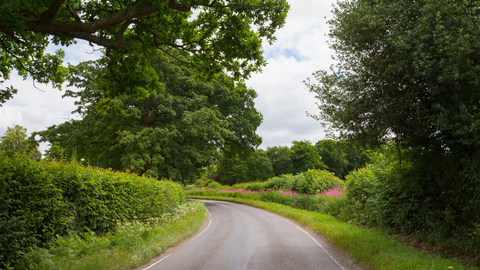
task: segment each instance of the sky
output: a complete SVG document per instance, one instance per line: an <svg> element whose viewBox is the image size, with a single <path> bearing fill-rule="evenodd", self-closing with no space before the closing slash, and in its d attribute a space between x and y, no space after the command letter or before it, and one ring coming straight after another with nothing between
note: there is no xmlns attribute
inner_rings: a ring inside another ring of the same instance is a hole
<svg viewBox="0 0 480 270"><path fill-rule="evenodd" d="M319 122L307 116L306 112L313 113L318 112L314 95L308 91L302 82L318 70L328 70L333 63L332 57L334 53L327 44L329 27L326 22L331 16L332 5L336 0L290 0L290 7L285 26L277 31L276 35L277 39L273 45L264 44L264 55L268 63L261 73L253 74L247 82L247 86L256 90L258 96L255 100L256 108L263 114L263 121L256 132L264 139L259 148L264 149L275 146L291 146L293 141L307 140L313 143L325 138L325 133ZM0 137L6 132L7 128L17 124L27 128L28 133L44 130L48 127L56 124L60 124L71 119L80 119L78 115L72 115L71 111L76 109L73 98L61 98L64 92L53 88L49 85L34 83L31 79L23 80L13 72L10 80L5 82L4 86L12 85L19 90L17 94L0 108ZM85 42L79 41L77 45L64 48L65 54L64 63L78 64L79 62L96 59L99 55ZM48 144L41 144L39 149L43 152L48 148ZM55 48L50 47L51 54Z"/></svg>

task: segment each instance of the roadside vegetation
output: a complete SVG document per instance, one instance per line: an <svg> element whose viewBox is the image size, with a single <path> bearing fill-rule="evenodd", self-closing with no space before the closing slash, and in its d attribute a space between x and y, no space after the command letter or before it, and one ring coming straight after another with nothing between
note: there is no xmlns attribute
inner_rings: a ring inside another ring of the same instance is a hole
<svg viewBox="0 0 480 270"><path fill-rule="evenodd" d="M76 98L80 117L35 133L28 139L25 128L16 125L8 129L0 144L0 267L20 269L63 261L61 252L83 260L83 252L97 256L89 242L112 247L112 252L120 252L121 235L131 229L140 232L171 214L182 212L184 192L179 184L163 180L167 178L186 184L196 181L196 188L187 188L188 195L245 202L284 214L310 226L376 269L463 269L459 264L415 251L390 239L387 234L444 257L460 259L470 265L480 266L480 24L479 1L410 1L338 0L329 21L331 44L336 61L329 71L319 70L304 81L306 88L316 96L319 112L308 114L323 124L330 140L321 140L314 145L308 141L293 141L291 147L283 146L256 149L263 141L256 131L262 121L262 114L254 107L255 90L248 88L244 80L266 64L261 46L262 40L274 42L276 30L284 26L289 4L284 0L251 0L245 5L232 1L173 1L94 1L38 1L1 1L0 14L5 20L0 23L2 61L0 83L6 82L14 68L24 77L59 88L67 81L80 91L66 91L65 96ZM99 46L100 59L66 67L62 65L64 52L44 53L50 43L67 46L75 43L78 38ZM12 85L0 88L0 106L19 92ZM46 153L49 160L42 160L36 136L52 145ZM88 25L98 25L97 31L92 33ZM111 169L136 173L114 173ZM89 168L89 164L105 169Z"/></svg>
<svg viewBox="0 0 480 270"><path fill-rule="evenodd" d="M273 212L295 220L322 235L329 241L349 254L360 264L365 266L369 269L406 269L413 270L436 269L478 269L473 266L466 266L454 260L444 258L417 251L413 248L399 242L381 232L340 221L329 215L294 208L280 204L248 199L217 196L197 196L191 198L222 200L230 201L247 204Z"/></svg>
<svg viewBox="0 0 480 270"><path fill-rule="evenodd" d="M185 204L184 193L181 186L172 182L112 171L82 166L75 162L63 162L32 159L30 155L15 155L9 158L0 151L0 269L62 269L76 260L87 269L121 269L144 262L195 231L202 223L205 217L205 209L195 204ZM137 258L123 266L116 264L132 255ZM172 240L165 236L173 232ZM99 262L101 267L95 267ZM149 247L153 242L155 246Z"/></svg>
<svg viewBox="0 0 480 270"><path fill-rule="evenodd" d="M195 232L203 223L206 217L206 209L202 202L187 201L172 211L154 219L150 223L136 222L131 222L120 224L115 232L99 236L92 232L88 232L78 235L74 234L55 239L48 248L33 248L26 253L22 264L18 269L44 269L95 270L99 269L128 270L138 267L147 262L152 258L166 251L169 247L174 246Z"/></svg>
<svg viewBox="0 0 480 270"><path fill-rule="evenodd" d="M408 261L413 260L411 256L419 256L427 260L434 257L427 255L402 255L384 258L378 256L378 251L396 253L399 243L392 246L392 239L396 239L441 257L456 260L473 268L479 265L480 251L480 227L464 230L446 229L449 220L437 220L438 228L427 230L420 221L427 216L412 216L413 210L421 211L418 205L400 196L414 187L401 186L395 179L402 177L411 165L407 160L399 161L395 146L384 146L378 153L372 154L372 161L363 168L354 171L347 175L345 180L341 180L328 171L312 169L296 175L289 174L273 177L266 181L260 182L239 183L232 186L224 186L212 180L199 179L194 186L187 186L185 196L195 198L211 198L231 200L263 207L267 209L272 208L274 212L287 211L289 216L327 236L332 242L348 250L360 260L377 269L447 269L443 263L434 267L423 268L425 261L416 268L398 266L398 261ZM319 224L308 225L320 216L322 221L327 218L322 215L334 216L337 221L328 229L317 230ZM328 236L328 230L333 230L345 235L349 240L344 243ZM312 212L298 212L260 202L269 202ZM459 264L448 261L456 267L449 269L469 269L467 268L457 268ZM377 242L370 243L371 237L378 238ZM359 245L348 245L348 241L353 241ZM336 226L348 228L341 232ZM355 238L349 238L353 234ZM323 214L318 216L314 213Z"/></svg>

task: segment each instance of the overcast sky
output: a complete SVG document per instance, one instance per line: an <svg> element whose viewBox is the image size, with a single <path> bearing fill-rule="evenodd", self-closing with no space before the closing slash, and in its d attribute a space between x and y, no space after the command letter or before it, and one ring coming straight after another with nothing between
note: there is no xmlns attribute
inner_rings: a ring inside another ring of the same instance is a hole
<svg viewBox="0 0 480 270"><path fill-rule="evenodd" d="M306 111L313 113L317 112L314 95L308 91L302 81L311 76L312 73L320 69L327 70L333 62L331 58L333 51L328 48L326 34L329 28L326 22L331 16L332 4L336 0L291 0L286 25L276 33L277 41L271 46L264 43L264 49L268 64L261 73L254 74L246 84L257 91L256 107L262 114L264 119L257 132L263 139L263 144L259 147L265 149L271 146L291 146L291 142L295 140L308 140L313 143L326 137L319 122L307 116ZM8 127L18 124L26 128L29 134L34 131L44 130L51 125L63 123L69 119L78 117L69 113L76 108L72 98L61 98L63 92L53 89L49 85L35 84L31 79L24 81L12 71L11 80L7 81L4 86L12 85L18 89L18 94L0 108L0 137L4 134ZM76 45L65 48L65 63L77 64L82 61L94 59L98 56L86 42L80 42ZM42 153L48 146L43 144L41 148Z"/></svg>

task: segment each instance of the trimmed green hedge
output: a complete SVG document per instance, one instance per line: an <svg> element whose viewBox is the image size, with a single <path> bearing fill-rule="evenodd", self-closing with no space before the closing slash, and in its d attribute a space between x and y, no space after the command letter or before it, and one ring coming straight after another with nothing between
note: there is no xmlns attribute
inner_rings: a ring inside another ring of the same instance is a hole
<svg viewBox="0 0 480 270"><path fill-rule="evenodd" d="M152 218L160 217L163 213L168 212L184 201L184 194L181 186L170 181L160 181L131 174L93 168L85 168L78 164L49 161L34 161L24 157L8 158L0 154L0 269L9 266L14 266L17 255L33 246L44 246L51 239L71 233L79 233L87 231L93 231L99 234L115 231L118 223L126 221L141 220L147 222Z"/></svg>

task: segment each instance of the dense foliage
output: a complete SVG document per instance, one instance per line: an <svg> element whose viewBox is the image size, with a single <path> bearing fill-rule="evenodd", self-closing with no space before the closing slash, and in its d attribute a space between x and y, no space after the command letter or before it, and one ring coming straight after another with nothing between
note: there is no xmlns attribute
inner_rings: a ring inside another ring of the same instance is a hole
<svg viewBox="0 0 480 270"><path fill-rule="evenodd" d="M141 175L146 175L157 178L168 178L178 181L188 182L197 178L200 171L212 164L220 158L220 150L228 148L232 154L247 152L261 143L261 138L255 133L262 120L262 116L254 107L255 91L238 82L223 73L217 74L216 79L208 82L193 79L199 73L181 65L161 52L149 57L159 81L165 82L165 92L150 94L147 98L136 100L129 96L122 96L113 100L118 106L100 114L98 107L107 100L99 89L104 82L95 75L104 71L96 63L87 62L70 68L72 75L70 82L81 89L79 92L67 91L66 96L79 97L77 112L83 114L83 119L71 121L50 127L45 131L37 133L44 141L48 141L55 147L60 147L63 153L81 159L94 166L119 170L128 169Z"/></svg>
<svg viewBox="0 0 480 270"><path fill-rule="evenodd" d="M12 127L7 127L7 131L5 132L4 136L0 137L0 152L4 151L3 152L6 156L13 157L15 154L26 155L33 159L39 160L42 156L42 155L38 149L38 143L34 140L28 137L26 128L19 125L15 125Z"/></svg>
<svg viewBox="0 0 480 270"><path fill-rule="evenodd" d="M354 1L339 1L334 11L334 18L330 20L332 45L336 52L338 63L331 73L319 71L306 83L310 90L318 95L320 114L316 117L326 122L332 132L344 138L364 139L374 142L391 141L395 146L398 163L396 169L389 167L378 178L375 200L380 208L375 210L386 225L409 232L427 232L434 237L445 240L463 234L472 234L480 222L480 134L479 129L480 75L480 38L480 22L479 1L409 1L358 0Z"/></svg>
<svg viewBox="0 0 480 270"><path fill-rule="evenodd" d="M264 150L260 149L256 149L255 151L245 155L227 153L220 161L217 167L217 173L220 183L226 185L232 185L237 183L259 181L264 181L273 176L273 172L272 165Z"/></svg>
<svg viewBox="0 0 480 270"><path fill-rule="evenodd" d="M274 147L267 147L266 153L271 162L274 175L277 176L289 173L293 173L293 165L291 160L293 154L291 150L288 146L276 146Z"/></svg>
<svg viewBox="0 0 480 270"><path fill-rule="evenodd" d="M344 186L344 181L335 176L334 173L324 170L310 169L305 172L296 175L288 174L273 177L269 178L265 181L239 182L232 184L221 185L221 184L211 179L196 182L197 187L203 188L226 189L230 188L237 189L242 189L251 191L274 190L290 191L302 194L318 194L326 190Z"/></svg>
<svg viewBox="0 0 480 270"><path fill-rule="evenodd" d="M184 201L184 194L181 186L172 182L139 177L135 175L83 167L75 163L67 163L42 160L34 161L25 156L17 156L10 158L0 154L0 257L1 267L14 266L18 255L33 246L44 246L47 242L59 236L64 236L70 233L79 233L91 231L101 234L115 230L119 222L139 220L147 222L152 218L156 218L169 211Z"/></svg>
<svg viewBox="0 0 480 270"><path fill-rule="evenodd" d="M292 156L292 161L293 173L296 174L307 171L309 169L327 169L328 167L322 162L318 153L315 149L311 142L307 141L293 141L291 146Z"/></svg>
<svg viewBox="0 0 480 270"><path fill-rule="evenodd" d="M324 170L310 169L305 172L295 175L288 174L275 177L271 178L264 184L264 188L269 189L275 189L288 190L295 191L301 194L316 194L326 190L335 188L344 185L343 181L338 178L334 176L334 173Z"/></svg>
<svg viewBox="0 0 480 270"><path fill-rule="evenodd" d="M334 172L337 177L344 179L347 174L352 171L363 167L370 159L367 148L359 145L358 143L345 141L337 141L329 139L325 139L317 142L315 145L316 150L319 154L322 162L327 166L329 171Z"/></svg>
<svg viewBox="0 0 480 270"><path fill-rule="evenodd" d="M0 2L0 49L1 53L0 84L8 78L12 69L16 69L24 77L29 76L41 83L52 82L55 87L60 87L69 72L61 65L64 53L60 50L53 54L44 53L50 42L67 46L75 43L77 39L86 40L93 46L98 44L103 53L102 61L104 66L109 68L109 74L104 74L106 79L111 79L111 83L102 88L103 93L110 96L126 94L136 97L142 97L160 90L161 84L157 84L151 76L155 72L147 59L149 54L170 49L186 52L196 58L177 58L180 62L197 67L204 74L211 75L226 69L236 77L247 77L251 72L258 71L265 62L261 50L262 39L272 43L276 30L283 26L289 6L285 0L251 0L238 2L229 0L211 1L140 0L126 1L119 0L107 1L54 0L14 0ZM0 105L17 92L13 87L8 87L0 91Z"/></svg>
<svg viewBox="0 0 480 270"><path fill-rule="evenodd" d="M346 193L349 207L346 212L345 217L363 225L377 227L398 233L413 234L417 240L428 243L446 254L452 255L467 256L476 266L480 265L480 230L479 221L475 219L475 215L468 217L474 225L470 226L469 222L459 222L459 213L451 209L437 210L435 206L436 200L425 196L424 188L417 183L413 184L405 179L411 178L413 163L407 159L400 162L396 147L392 146L387 146L379 153L375 155L371 162L366 167L350 173L346 178ZM443 196L447 191L442 191L436 196Z"/></svg>
<svg viewBox="0 0 480 270"><path fill-rule="evenodd" d="M336 176L343 179L349 172L362 167L369 161L369 156L367 148L357 143L344 141L337 141L327 139L318 141L314 146L308 141L293 141L292 147L282 146L268 147L266 153L272 164L273 171L275 176L286 174L297 174L313 168L320 169L325 169L329 171L334 172Z"/></svg>

